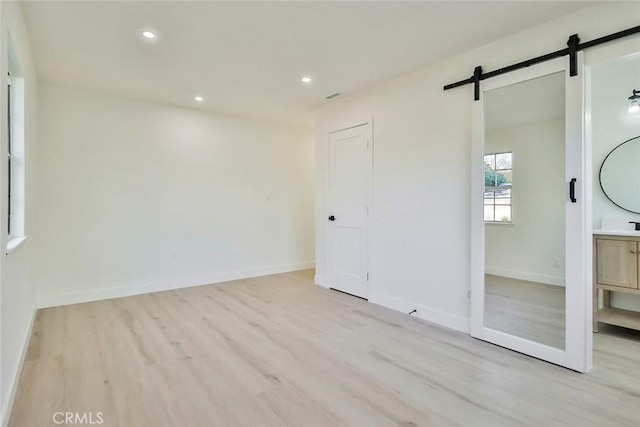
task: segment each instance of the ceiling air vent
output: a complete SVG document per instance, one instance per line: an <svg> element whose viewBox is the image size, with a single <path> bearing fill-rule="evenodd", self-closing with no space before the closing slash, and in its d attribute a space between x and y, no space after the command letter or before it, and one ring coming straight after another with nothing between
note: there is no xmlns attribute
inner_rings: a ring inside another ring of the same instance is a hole
<svg viewBox="0 0 640 427"><path fill-rule="evenodd" d="M326 99L332 99L337 97L343 94L337 92L336 93L326 96Z"/></svg>

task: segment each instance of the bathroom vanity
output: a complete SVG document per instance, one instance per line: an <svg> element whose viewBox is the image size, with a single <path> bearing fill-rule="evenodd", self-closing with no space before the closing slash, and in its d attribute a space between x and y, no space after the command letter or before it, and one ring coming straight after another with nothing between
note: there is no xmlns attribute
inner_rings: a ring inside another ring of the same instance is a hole
<svg viewBox="0 0 640 427"><path fill-rule="evenodd" d="M598 327L598 322L620 326L633 329L640 330L640 312L611 307L611 292L617 292L628 293L640 295L640 231L624 230L595 230L593 238L593 254L594 258L593 265L593 328L597 333ZM600 291L602 291L602 304L600 304Z"/></svg>

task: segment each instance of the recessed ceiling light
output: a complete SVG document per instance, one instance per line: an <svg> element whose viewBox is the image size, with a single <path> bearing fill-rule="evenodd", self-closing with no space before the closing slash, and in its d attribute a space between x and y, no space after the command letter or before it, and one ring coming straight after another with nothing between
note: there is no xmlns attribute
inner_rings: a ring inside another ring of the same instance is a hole
<svg viewBox="0 0 640 427"><path fill-rule="evenodd" d="M309 76L305 76L300 80L304 83L308 83L307 84L312 82L312 78Z"/></svg>
<svg viewBox="0 0 640 427"><path fill-rule="evenodd" d="M203 97L199 96L195 96L194 99L194 100L198 102L202 102L203 101Z"/></svg>
<svg viewBox="0 0 640 427"><path fill-rule="evenodd" d="M146 30L142 32L142 36L147 39L154 39L156 38L156 34L154 32L147 30Z"/></svg>

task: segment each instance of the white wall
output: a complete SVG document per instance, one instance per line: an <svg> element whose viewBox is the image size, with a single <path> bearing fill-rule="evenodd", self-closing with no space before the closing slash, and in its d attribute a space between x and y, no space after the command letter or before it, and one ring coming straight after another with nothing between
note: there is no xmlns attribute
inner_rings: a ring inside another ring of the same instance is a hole
<svg viewBox="0 0 640 427"><path fill-rule="evenodd" d="M313 137L311 128L206 112L117 96L95 91L42 82L39 89L39 103L42 230L38 293L39 305L47 306L220 281L311 267L314 259L313 224Z"/></svg>
<svg viewBox="0 0 640 427"><path fill-rule="evenodd" d="M632 89L640 89L640 54L593 66L591 70L591 107L593 162L593 223L594 229L601 228L601 219L628 221L640 221L640 215L626 211L613 204L604 194L599 183L599 170L607 154L614 148L626 140L640 136L640 113L629 114L627 99L631 94ZM613 293L611 302L613 306L626 309L640 311L640 296L617 293Z"/></svg>
<svg viewBox="0 0 640 427"><path fill-rule="evenodd" d="M5 255L5 250L0 250L0 349L1 407L0 420L7 421L8 408L11 402L19 371L29 335L35 308L35 263L38 234L36 216L38 212L36 174L38 169L36 150L36 108L37 82L28 39L19 3L15 2L0 2L0 103L0 110L4 114L7 97L7 58L10 35L25 82L25 123L26 211L25 230L29 238L11 254ZM7 159L6 122L4 115L0 121L0 159ZM7 181L5 173L0 173L0 210L3 214L7 209ZM7 230L7 216L0 214L0 230ZM0 232L0 248L6 248L7 239L5 232ZM2 162L0 166L0 172L5 172L6 163Z"/></svg>
<svg viewBox="0 0 640 427"><path fill-rule="evenodd" d="M485 224L485 271L490 274L555 285L565 285L565 228L564 224L565 192L565 156L564 149L565 119L555 119L521 125L488 130L486 134L485 153L513 151L513 222L509 224Z"/></svg>
<svg viewBox="0 0 640 427"><path fill-rule="evenodd" d="M629 114L627 99L631 94L632 89L640 90L640 54L591 67L591 89L592 103L591 114L593 146L593 223L594 229L600 228L602 218L629 221L640 221L640 215L623 210L612 203L604 194L599 184L599 170L607 154L614 148L626 140L640 136L640 114Z"/></svg>
<svg viewBox="0 0 640 427"><path fill-rule="evenodd" d="M476 65L482 65L486 71L562 48L571 34L578 32L584 41L637 25L637 18L640 14L640 3L627 2L594 6L390 81L355 95L335 100L316 111L316 237L317 283L326 287L325 244L327 169L327 132L361 121L362 117L374 116L374 200L372 210L370 277L370 300L407 313L416 307L418 316L461 330L468 330L469 306L467 295L470 278L469 265L470 223L470 152L472 89L471 85L444 92L443 85L468 77ZM591 53L587 51L584 56L588 64Z"/></svg>

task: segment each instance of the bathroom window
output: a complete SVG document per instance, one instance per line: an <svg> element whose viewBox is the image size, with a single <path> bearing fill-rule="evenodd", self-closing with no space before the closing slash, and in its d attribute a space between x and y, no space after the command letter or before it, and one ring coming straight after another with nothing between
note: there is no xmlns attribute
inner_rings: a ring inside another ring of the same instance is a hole
<svg viewBox="0 0 640 427"><path fill-rule="evenodd" d="M485 165L484 170L485 183L484 198L484 218L485 222L494 223L512 223L512 152L502 152L489 154L484 156Z"/></svg>

